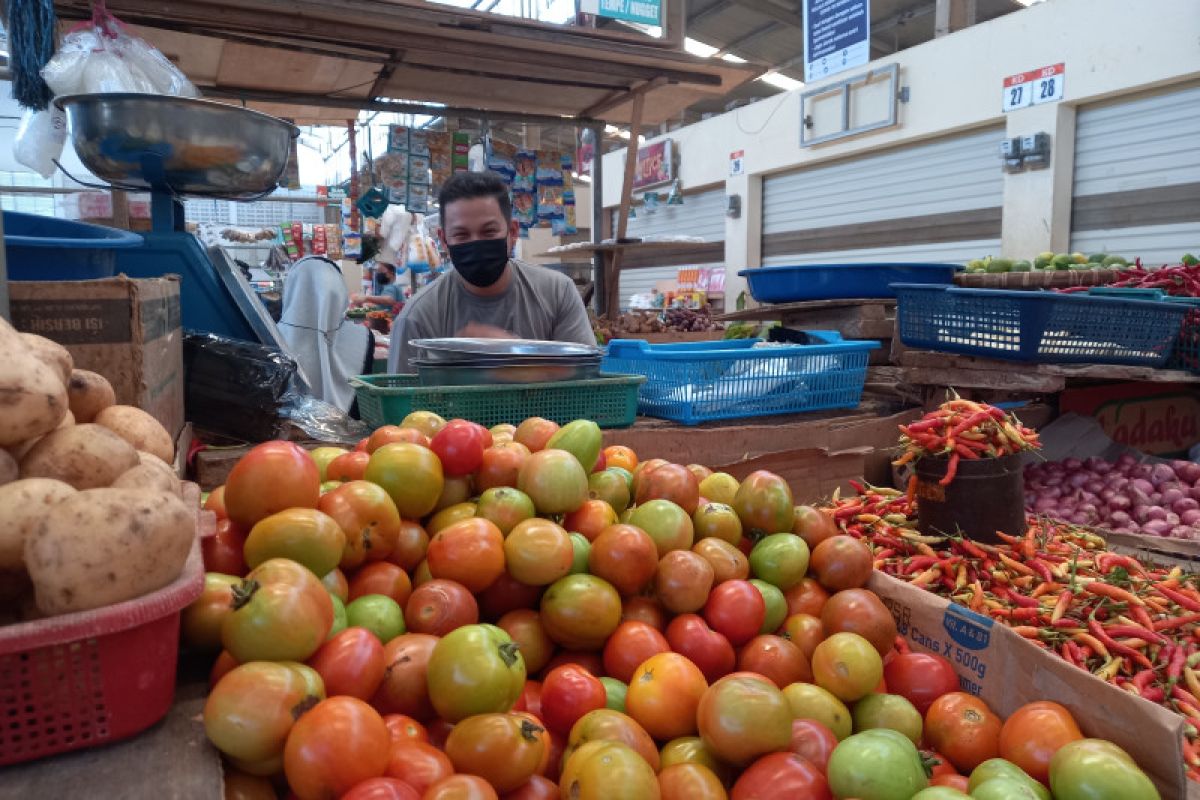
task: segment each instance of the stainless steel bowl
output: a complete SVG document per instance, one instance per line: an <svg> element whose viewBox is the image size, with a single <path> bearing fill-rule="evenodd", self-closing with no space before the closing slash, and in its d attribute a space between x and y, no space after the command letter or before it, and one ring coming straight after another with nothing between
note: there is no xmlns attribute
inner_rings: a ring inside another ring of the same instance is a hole
<svg viewBox="0 0 1200 800"><path fill-rule="evenodd" d="M120 188L170 191L177 194L213 196L244 200L259 197L274 190L287 165L291 140L300 133L294 125L256 111L206 100L132 93L67 95L54 102L67 113L72 141L82 163L94 174Z"/></svg>

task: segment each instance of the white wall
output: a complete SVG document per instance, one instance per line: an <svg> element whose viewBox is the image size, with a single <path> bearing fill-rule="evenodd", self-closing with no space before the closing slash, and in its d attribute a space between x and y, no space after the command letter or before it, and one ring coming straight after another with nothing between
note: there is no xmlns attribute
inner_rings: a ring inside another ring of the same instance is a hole
<svg viewBox="0 0 1200 800"><path fill-rule="evenodd" d="M1118 95L1200 78L1200 3L1196 0L1156 0L1134 4L1121 0L1050 0L1032 7L901 52L871 65L899 64L901 85L910 89L910 101L899 105L897 126L814 147L800 148L800 93L823 84L773 97L670 133L680 153L680 177L685 188L730 180L727 191L743 194L742 218L729 221L725 237L729 296L741 290L734 275L739 268L759 266L760 176L984 126L1006 123L1009 136L1044 131L1052 134L1054 159L1051 169L1006 176L1004 254L1024 255L1046 249L1065 248L1068 232L1075 107ZM1065 100L1056 106L1038 106L1004 115L1000 110L1003 77L1058 62L1066 64ZM619 203L624 153L607 153L603 172L605 207ZM735 150L744 150L747 176L728 180L728 156Z"/></svg>

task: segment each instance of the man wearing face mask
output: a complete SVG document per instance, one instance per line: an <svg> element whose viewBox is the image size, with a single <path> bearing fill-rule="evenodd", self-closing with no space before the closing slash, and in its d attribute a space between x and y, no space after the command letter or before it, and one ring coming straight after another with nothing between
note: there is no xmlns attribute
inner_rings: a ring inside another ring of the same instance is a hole
<svg viewBox="0 0 1200 800"><path fill-rule="evenodd" d="M439 192L440 222L439 237L449 252L454 268L410 300L393 327L388 369L392 373L409 373L413 353L409 343L412 339L451 337L519 338L596 344L589 318L575 285L568 277L550 269L526 264L510 257L519 235L519 223L512 218L510 196L505 182L493 173L455 173Z"/></svg>

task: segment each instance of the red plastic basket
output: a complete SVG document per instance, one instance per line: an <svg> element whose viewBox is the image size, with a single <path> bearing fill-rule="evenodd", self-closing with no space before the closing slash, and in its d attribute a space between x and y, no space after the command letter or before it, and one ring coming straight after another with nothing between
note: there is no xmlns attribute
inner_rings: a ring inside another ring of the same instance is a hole
<svg viewBox="0 0 1200 800"><path fill-rule="evenodd" d="M0 628L0 766L112 742L138 733L164 717L173 702L177 662L180 612L203 591L204 572L198 535L181 575L166 587L136 599L94 610Z"/></svg>

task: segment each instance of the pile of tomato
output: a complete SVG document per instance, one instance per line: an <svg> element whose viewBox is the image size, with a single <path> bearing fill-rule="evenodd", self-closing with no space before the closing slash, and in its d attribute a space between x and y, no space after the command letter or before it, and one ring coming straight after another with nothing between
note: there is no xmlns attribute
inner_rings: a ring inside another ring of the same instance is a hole
<svg viewBox="0 0 1200 800"><path fill-rule="evenodd" d="M1153 785L1126 754L1109 743L1084 738L1067 709L1052 703L1031 703L1003 722L980 700L962 692L948 660L906 650L889 611L865 586L873 568L870 550L820 511L797 505L785 480L764 471L741 480L697 466L639 459L625 446L602 448L599 428L583 420L561 427L539 418L491 429L422 412L377 431L351 451L270 441L251 450L205 502L219 517L218 534L205 542L205 594L183 614L186 644L217 653L204 714L205 732L226 761L226 797L375 800L598 799L827 798L870 800L1031 798L1081 800L1158 798Z"/></svg>

